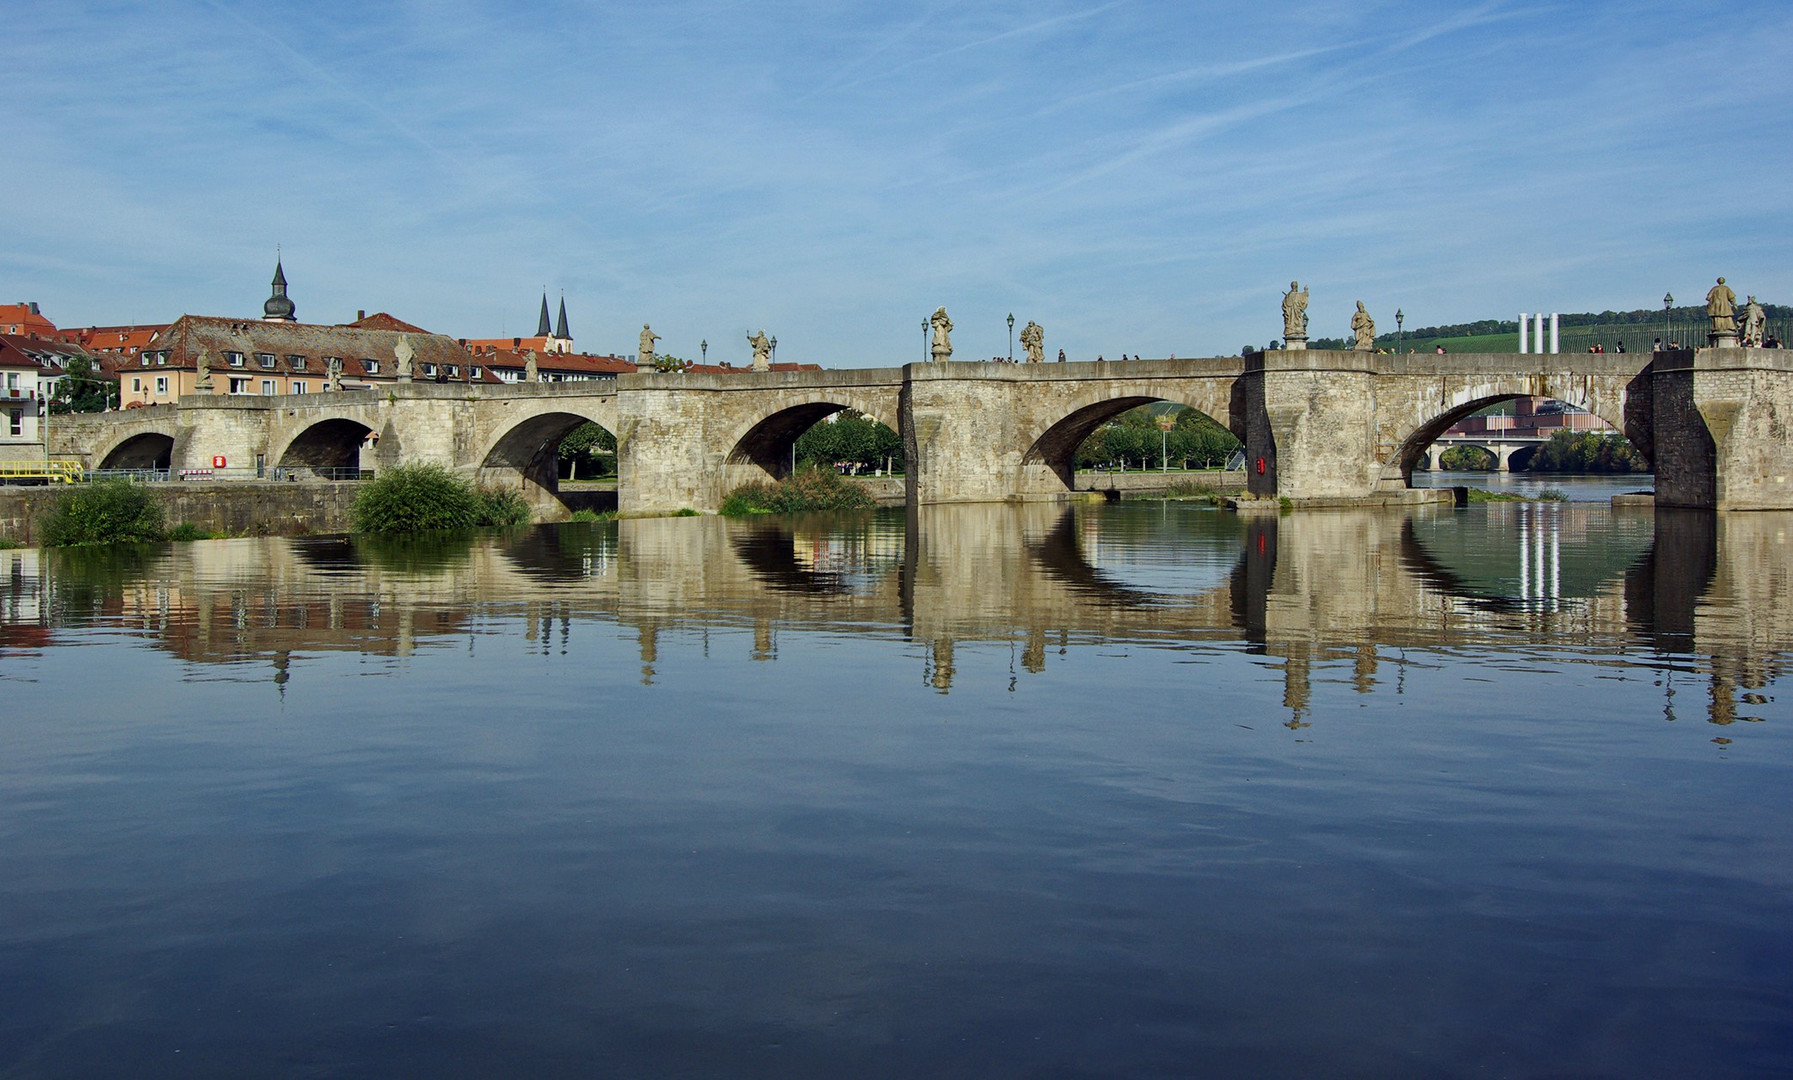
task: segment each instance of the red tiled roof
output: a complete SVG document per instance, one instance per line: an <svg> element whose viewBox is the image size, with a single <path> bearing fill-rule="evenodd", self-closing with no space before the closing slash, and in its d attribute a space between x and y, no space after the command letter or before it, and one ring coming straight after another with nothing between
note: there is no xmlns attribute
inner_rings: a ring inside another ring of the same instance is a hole
<svg viewBox="0 0 1793 1080"><path fill-rule="evenodd" d="M48 318L31 310L30 304L0 304L0 333L39 334L55 334L57 329ZM14 326L19 327L17 331L11 330Z"/></svg>
<svg viewBox="0 0 1793 1080"><path fill-rule="evenodd" d="M57 339L25 335L0 335L0 366L13 368L32 367L48 372L60 372L60 368L46 361L49 357L56 356L64 358L79 356L94 360L100 359L78 345Z"/></svg>
<svg viewBox="0 0 1793 1080"><path fill-rule="evenodd" d="M79 344L90 350L122 353L128 355L134 355L153 340L157 334L167 329L168 324L147 324L149 325L99 326L61 329L56 334L63 340Z"/></svg>
<svg viewBox="0 0 1793 1080"><path fill-rule="evenodd" d="M637 371L635 363L617 357L578 353L549 353L537 352L537 370L543 373L553 373L610 376ZM474 362L491 367L520 370L526 370L527 358L521 350L488 347L474 351Z"/></svg>
<svg viewBox="0 0 1793 1080"><path fill-rule="evenodd" d="M372 315L365 316L344 325L350 328L360 329L383 330L414 334L426 334L430 332L383 312L378 312Z"/></svg>
<svg viewBox="0 0 1793 1080"><path fill-rule="evenodd" d="M748 366L689 364L684 370L691 373L702 374L733 374L750 373L754 370ZM822 371L822 366L814 364L773 363L769 365L769 371L778 372Z"/></svg>
<svg viewBox="0 0 1793 1080"><path fill-rule="evenodd" d="M456 365L475 362L454 340L441 335L382 329L184 315L159 336L146 351L169 352L167 367L195 369L200 349L210 351L212 371L227 371L227 352L241 353L249 364L255 354L275 354L284 370L287 356L304 356L312 374L323 374L327 357L342 358L344 378L374 377L385 380L396 374L396 348L401 337L410 337L416 371L420 378L423 364ZM366 360L377 361L380 370L370 373L366 368Z"/></svg>

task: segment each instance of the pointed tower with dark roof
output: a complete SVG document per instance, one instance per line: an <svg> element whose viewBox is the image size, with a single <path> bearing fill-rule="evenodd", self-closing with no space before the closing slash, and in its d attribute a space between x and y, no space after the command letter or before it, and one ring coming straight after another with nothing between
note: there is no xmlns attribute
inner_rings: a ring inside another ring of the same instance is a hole
<svg viewBox="0 0 1793 1080"><path fill-rule="evenodd" d="M547 297L544 291L541 304L536 336L544 338L549 337L553 334Z"/></svg>
<svg viewBox="0 0 1793 1080"><path fill-rule="evenodd" d="M272 282L272 294L264 304L264 321L277 321L296 322L296 306L287 295L287 282L284 276L281 260L277 256L277 266Z"/></svg>
<svg viewBox="0 0 1793 1080"><path fill-rule="evenodd" d="M548 317L545 297L541 322L543 330L542 336L546 337L546 351L556 354L564 354L573 352L573 342L569 331L564 296L560 300L557 322L551 333L547 333Z"/></svg>

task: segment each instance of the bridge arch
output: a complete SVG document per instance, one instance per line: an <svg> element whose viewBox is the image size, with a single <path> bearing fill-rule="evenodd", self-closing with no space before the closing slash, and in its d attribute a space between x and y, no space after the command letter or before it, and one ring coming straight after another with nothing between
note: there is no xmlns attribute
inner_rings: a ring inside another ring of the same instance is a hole
<svg viewBox="0 0 1793 1080"><path fill-rule="evenodd" d="M521 487L526 497L536 504L558 503L559 481L558 456L560 444L575 430L587 423L596 424L615 437L616 420L608 411L578 407L568 400L519 419L493 433L476 454L480 483L500 487Z"/></svg>
<svg viewBox="0 0 1793 1080"><path fill-rule="evenodd" d="M292 435L272 457L279 468L294 469L329 470L325 475L342 475L342 470L359 470L362 465L362 451L374 429L370 425L352 417L339 415L312 421Z"/></svg>
<svg viewBox="0 0 1793 1080"><path fill-rule="evenodd" d="M1456 386L1440 385L1438 396L1427 401L1413 400L1403 416L1398 410L1391 422L1383 422L1381 440L1384 446L1393 446L1380 463L1383 482L1411 486L1411 474L1431 446L1446 432L1480 410L1526 397L1551 399L1592 414L1612 430L1624 435L1647 461L1654 455L1646 419L1633 407L1626 389L1599 385L1599 381L1583 376L1565 376L1559 379L1530 375L1510 380L1464 382ZM1530 447L1523 456L1516 450L1509 462L1528 460L1536 448ZM1437 468L1436 455L1431 455L1433 468Z"/></svg>
<svg viewBox="0 0 1793 1080"><path fill-rule="evenodd" d="M1230 380L1202 380L1192 392L1178 393L1163 385L1129 386L1124 384L1108 389L1098 389L1079 394L1056 406L1059 417L1035 435L1021 456L1024 491L1038 487L1075 489L1075 454L1087 438L1104 424L1139 406L1162 402L1194 410L1243 441L1243 424L1232 402L1234 382Z"/></svg>
<svg viewBox="0 0 1793 1080"><path fill-rule="evenodd" d="M859 412L900 435L902 431L894 404L860 394L838 392L805 400L775 402L772 410L747 423L739 425L723 441L729 448L724 460L725 492L740 484L758 480L782 478L790 473L792 453L799 438L817 424L838 413L849 410Z"/></svg>
<svg viewBox="0 0 1793 1080"><path fill-rule="evenodd" d="M94 468L104 470L168 470L171 466L175 442L174 433L157 430L148 430L124 434L94 456Z"/></svg>

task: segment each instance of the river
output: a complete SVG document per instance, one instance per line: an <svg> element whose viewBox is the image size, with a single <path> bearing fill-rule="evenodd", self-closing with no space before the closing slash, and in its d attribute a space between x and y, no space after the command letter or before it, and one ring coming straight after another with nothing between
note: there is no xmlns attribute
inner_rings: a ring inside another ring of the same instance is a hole
<svg viewBox="0 0 1793 1080"><path fill-rule="evenodd" d="M1582 502L1248 515L1182 502L952 507L799 518L634 520L432 540L246 539L88 552L0 551L0 1074L10 1076L1747 1077L1793 1072L1793 718L1781 684L1793 635L1793 517L1653 513Z"/></svg>

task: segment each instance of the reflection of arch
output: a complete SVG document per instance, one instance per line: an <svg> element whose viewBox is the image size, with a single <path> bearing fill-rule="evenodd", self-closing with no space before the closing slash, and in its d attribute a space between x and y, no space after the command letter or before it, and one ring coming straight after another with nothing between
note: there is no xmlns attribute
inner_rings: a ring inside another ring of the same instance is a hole
<svg viewBox="0 0 1793 1080"><path fill-rule="evenodd" d="M175 439L172 435L151 431L127 436L110 448L99 460L98 469L145 469L166 470L170 468Z"/></svg>
<svg viewBox="0 0 1793 1080"><path fill-rule="evenodd" d="M1068 488L1074 487L1076 451L1089 436L1103 424L1138 406L1162 402L1194 410L1224 429L1232 429L1218 418L1229 410L1220 410L1220 400L1193 402L1155 395L1134 394L1115 397L1105 397L1074 403L1070 411L1037 436L1022 457L1022 466L1040 465L1057 475ZM1231 383L1224 387L1230 399Z"/></svg>
<svg viewBox="0 0 1793 1080"><path fill-rule="evenodd" d="M355 469L360 467L362 447L373 430L367 425L342 416L318 421L303 429L288 442L276 459L277 466L289 468L334 469Z"/></svg>
<svg viewBox="0 0 1793 1080"><path fill-rule="evenodd" d="M558 491L558 450L562 441L576 429L587 423L596 423L614 436L614 430L599 420L573 412L556 411L538 414L522 420L496 435L480 456L480 469L511 471L521 474L526 484L532 483L549 492Z"/></svg>
<svg viewBox="0 0 1793 1080"><path fill-rule="evenodd" d="M796 558L793 533L782 524L754 524L731 536L730 542L736 554L754 577L774 590L825 595L847 594L853 591L844 574L807 567Z"/></svg>
<svg viewBox="0 0 1793 1080"><path fill-rule="evenodd" d="M816 401L785 407L753 423L735 438L725 459L726 465L751 465L776 478L789 473L791 451L799 437L826 418L847 409L858 411L899 434L900 430L877 412L866 409L860 404L845 404L835 401Z"/></svg>

